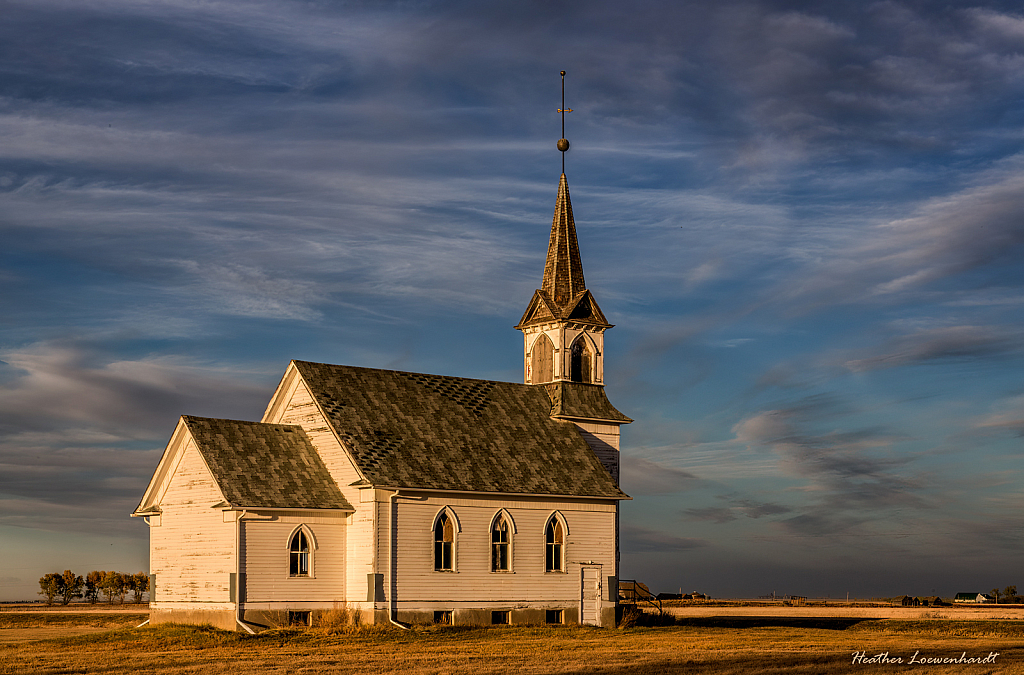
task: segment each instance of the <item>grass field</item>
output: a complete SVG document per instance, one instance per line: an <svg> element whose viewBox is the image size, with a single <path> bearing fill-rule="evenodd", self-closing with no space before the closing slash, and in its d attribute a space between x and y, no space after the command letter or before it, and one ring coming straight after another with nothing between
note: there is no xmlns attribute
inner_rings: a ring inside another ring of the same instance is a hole
<svg viewBox="0 0 1024 675"><path fill-rule="evenodd" d="M469 628L431 626L408 629L373 627L330 631L283 629L252 636L209 628L167 625L137 629L121 628L94 634L0 646L0 673L34 674L101 673L173 674L198 673L409 673L420 675L439 673L624 673L888 673L911 672L944 673L1024 673L1024 623L991 621L870 621L822 619L690 619L671 626L623 629L595 629L575 627L537 627ZM906 663L917 650L921 657L984 657L998 651L994 664L923 665ZM868 658L887 651L890 658L903 657L904 664L853 663L853 652L865 652ZM31 617L0 626L0 630L31 628Z"/></svg>

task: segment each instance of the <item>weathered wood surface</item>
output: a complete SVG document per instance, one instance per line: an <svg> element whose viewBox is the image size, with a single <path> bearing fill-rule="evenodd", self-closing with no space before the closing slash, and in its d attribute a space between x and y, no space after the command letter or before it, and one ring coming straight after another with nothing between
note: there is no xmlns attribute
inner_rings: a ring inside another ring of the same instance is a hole
<svg viewBox="0 0 1024 675"><path fill-rule="evenodd" d="M399 498L396 505L398 530L394 548L389 547L390 520L387 502L381 502L380 539L382 553L391 550L395 555L396 601L569 602L578 603L580 563L597 563L613 575L615 548L615 505L495 499L446 498L439 496L420 501ZM455 568L453 572L435 572L433 557L433 524L438 511L445 505L451 506L462 528L456 536ZM502 507L511 515L516 530L511 536L511 571L491 572L491 522ZM569 531L566 538L564 573L550 573L545 570L545 528L549 518L557 509L567 521ZM382 559L381 571L387 570L387 562Z"/></svg>
<svg viewBox="0 0 1024 675"><path fill-rule="evenodd" d="M292 601L345 602L345 540L346 528L344 519L319 516L315 513L280 515L272 521L243 519L242 562L245 575L245 590L244 599L245 603ZM312 533L311 550L311 575L307 577L290 577L290 556L289 545L292 534L301 523Z"/></svg>
<svg viewBox="0 0 1024 675"><path fill-rule="evenodd" d="M158 575L155 602L230 602L231 574L236 571L235 548L235 522L225 522L221 510L212 507L223 499L221 494L193 442L190 438L159 505L163 511L159 527L151 527L151 573Z"/></svg>

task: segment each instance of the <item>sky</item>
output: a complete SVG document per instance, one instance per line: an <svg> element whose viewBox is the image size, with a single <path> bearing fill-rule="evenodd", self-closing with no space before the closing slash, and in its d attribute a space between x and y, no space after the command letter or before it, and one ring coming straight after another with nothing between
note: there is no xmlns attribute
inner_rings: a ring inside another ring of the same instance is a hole
<svg viewBox="0 0 1024 675"><path fill-rule="evenodd" d="M566 70L567 173L588 287L615 328L606 333L606 390L613 404L636 421L623 429L622 577L642 580L656 591L698 590L717 597L951 594L1024 583L1024 466L1024 13L1010 2L557 2L334 2L311 0L0 0L0 600L32 599L44 572L147 569L147 525L131 517L180 414L258 420L290 359L522 382L522 336L514 327L540 282L560 169L560 70Z"/></svg>

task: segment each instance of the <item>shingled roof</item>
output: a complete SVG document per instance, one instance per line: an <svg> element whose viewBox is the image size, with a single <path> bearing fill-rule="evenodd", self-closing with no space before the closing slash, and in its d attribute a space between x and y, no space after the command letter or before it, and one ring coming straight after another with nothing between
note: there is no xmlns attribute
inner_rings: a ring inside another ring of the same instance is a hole
<svg viewBox="0 0 1024 675"><path fill-rule="evenodd" d="M596 300L586 287L566 175L562 173L560 179L541 288L536 290L532 299L517 328L558 319L611 327L598 306Z"/></svg>
<svg viewBox="0 0 1024 675"><path fill-rule="evenodd" d="M372 484L380 486L462 491L626 498L571 422L551 418L552 404L545 387L530 385L296 361L292 362L337 434L351 451L358 468Z"/></svg>
<svg viewBox="0 0 1024 675"><path fill-rule="evenodd" d="M541 289L556 305L562 308L586 288L566 176L562 173L560 179Z"/></svg>
<svg viewBox="0 0 1024 675"><path fill-rule="evenodd" d="M544 385L552 404L551 416L596 421L610 421L622 423L629 423L633 421L615 408L607 398L603 386L593 384L561 381L549 383Z"/></svg>
<svg viewBox="0 0 1024 675"><path fill-rule="evenodd" d="M298 426L183 416L183 420L228 503L235 507L333 509L354 510L343 495L302 428Z"/></svg>

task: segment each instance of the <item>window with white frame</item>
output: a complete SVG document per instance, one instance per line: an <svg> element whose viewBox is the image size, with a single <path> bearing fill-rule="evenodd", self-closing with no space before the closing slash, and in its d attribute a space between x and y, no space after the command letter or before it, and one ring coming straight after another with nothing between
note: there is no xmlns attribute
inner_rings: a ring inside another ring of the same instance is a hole
<svg viewBox="0 0 1024 675"><path fill-rule="evenodd" d="M553 516L548 522L546 530L546 571L551 572L563 572L564 529L560 521Z"/></svg>
<svg viewBox="0 0 1024 675"><path fill-rule="evenodd" d="M506 572L510 570L510 526L505 516L501 515L494 520L491 532L491 567L493 572Z"/></svg>
<svg viewBox="0 0 1024 675"><path fill-rule="evenodd" d="M308 577L310 574L310 547L308 538L303 530L299 529L294 534L291 541L289 549L290 553L290 571L289 573L291 577Z"/></svg>
<svg viewBox="0 0 1024 675"><path fill-rule="evenodd" d="M454 524L448 513L442 513L436 521L434 529L434 566L436 571L453 571L453 566L455 530Z"/></svg>

